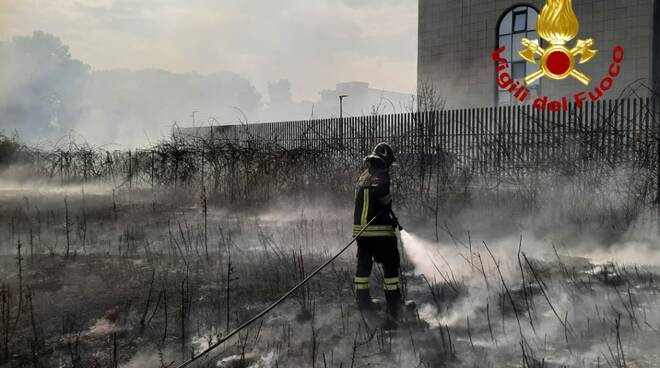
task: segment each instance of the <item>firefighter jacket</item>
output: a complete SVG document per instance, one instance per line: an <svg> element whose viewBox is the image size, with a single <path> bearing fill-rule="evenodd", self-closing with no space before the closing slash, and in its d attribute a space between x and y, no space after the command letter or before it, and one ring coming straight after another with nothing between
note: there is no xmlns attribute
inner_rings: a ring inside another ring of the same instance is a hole
<svg viewBox="0 0 660 368"><path fill-rule="evenodd" d="M377 216L375 220L362 233L359 237L396 237L394 229L395 227L394 222L390 216L391 208L390 180L389 173L387 168L381 168L372 166L363 172L359 178L356 186L355 195L355 205L353 227L353 236L357 235L364 226L375 216Z"/></svg>

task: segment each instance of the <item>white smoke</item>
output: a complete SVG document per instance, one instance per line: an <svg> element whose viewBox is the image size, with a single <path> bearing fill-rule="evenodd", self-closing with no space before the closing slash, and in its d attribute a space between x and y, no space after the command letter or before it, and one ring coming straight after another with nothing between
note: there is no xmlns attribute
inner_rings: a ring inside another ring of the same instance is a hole
<svg viewBox="0 0 660 368"><path fill-rule="evenodd" d="M403 245L404 252L414 266L416 272L424 275L427 279L432 280L439 274L436 267L440 267L442 261L437 254L437 245L419 238L402 229L400 234Z"/></svg>

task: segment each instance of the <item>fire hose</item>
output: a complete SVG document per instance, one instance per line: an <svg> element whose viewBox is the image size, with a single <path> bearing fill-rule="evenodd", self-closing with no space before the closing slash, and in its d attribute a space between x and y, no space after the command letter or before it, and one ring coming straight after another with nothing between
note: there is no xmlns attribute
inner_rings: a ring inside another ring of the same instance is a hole
<svg viewBox="0 0 660 368"><path fill-rule="evenodd" d="M178 366L176 368L184 368L189 366L196 361L207 355L213 350L250 325L262 317L280 304L306 283L327 266L335 260L348 249L375 219L385 211L382 211L374 216L367 224L363 226L357 234L353 236L350 242L331 258L322 264L286 293L262 311L245 322L231 332L214 343L194 357ZM395 220L398 228L402 228L398 224L398 220ZM390 209L391 214L393 214Z"/></svg>

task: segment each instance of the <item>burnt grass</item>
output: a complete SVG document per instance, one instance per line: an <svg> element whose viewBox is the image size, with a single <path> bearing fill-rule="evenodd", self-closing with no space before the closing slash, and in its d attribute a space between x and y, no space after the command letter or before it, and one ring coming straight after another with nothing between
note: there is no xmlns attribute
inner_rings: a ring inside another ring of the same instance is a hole
<svg viewBox="0 0 660 368"><path fill-rule="evenodd" d="M281 211L265 215L243 214L190 204L172 194L67 191L54 193L18 192L0 197L0 217L6 226L0 263L0 367L174 367L193 356L281 296L349 240L350 225L343 217L302 210ZM439 263L436 277L418 274L407 258L403 257L403 286L406 297L417 305L406 309L404 322L395 334L366 324L354 305L352 286L355 250L351 249L278 308L218 348L197 366L246 367L631 367L660 366L660 316L657 269L649 265L595 264L587 257L568 256L550 246L548 256L526 255L523 241L522 251L471 246L469 252L438 244L439 251L461 255L448 260L449 268ZM372 282L372 296L383 299L378 282ZM374 280L381 276L379 267L374 267Z"/></svg>

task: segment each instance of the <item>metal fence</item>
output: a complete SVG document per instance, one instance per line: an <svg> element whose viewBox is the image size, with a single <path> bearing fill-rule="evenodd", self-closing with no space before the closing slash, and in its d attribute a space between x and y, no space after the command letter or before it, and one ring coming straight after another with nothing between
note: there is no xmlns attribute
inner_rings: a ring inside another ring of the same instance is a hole
<svg viewBox="0 0 660 368"><path fill-rule="evenodd" d="M268 189L286 187L295 192L307 182L326 181L330 173L337 177L337 184L349 187L350 183L341 181L341 173L354 173L361 165L361 160L378 142L387 141L393 145L402 164L399 173L406 187L419 187L419 194L429 190L429 178L457 172L466 173L474 178L512 178L517 181L521 176L561 169L569 175L590 170L625 168L624 175L644 175L654 184L655 200L660 197L660 101L652 99L623 99L585 103L581 108L569 103L564 111L554 112L537 110L531 106L508 106L355 117L178 129L171 140L145 150L112 152L85 146L77 148L34 152L32 161L41 173L62 181L93 180L109 181L116 185L157 186L198 181L205 177L221 190L233 193L245 189L247 183L267 182ZM270 180L264 180L264 172Z"/></svg>
<svg viewBox="0 0 660 368"><path fill-rule="evenodd" d="M317 190L347 195L352 194L354 178L362 167L362 159L378 142L386 141L394 145L400 164L392 183L400 197L414 209L435 203L435 209L448 195L458 198L469 191L475 193L513 194L523 198L532 198L558 178L570 178L579 190L578 198L600 185L604 207L610 205L606 197L613 193L624 199L626 213L634 214L653 205L660 211L660 101L653 99L621 99L586 103L581 108L569 103L563 112L540 111L530 106L508 106L327 119L176 129L172 138L147 149L111 152L85 145L27 152L26 162L35 167L39 174L62 182L97 181L110 183L116 188L186 188L190 194L201 188L212 198L224 203L265 203L274 198L305 195L312 197Z"/></svg>
<svg viewBox="0 0 660 368"><path fill-rule="evenodd" d="M583 162L603 160L612 165L631 162L647 166L656 163L660 104L655 100L642 98L588 102L577 108L574 103L568 104L563 112L540 111L530 106L507 106L355 117L251 124L206 128L203 135L240 142L272 141L288 150L303 148L345 159L354 160L364 156L379 141L391 142L400 156L432 159L440 155L452 157L455 164L481 174L497 173L503 170L538 168L551 163L579 160ZM200 136L200 130L182 129L182 134Z"/></svg>

